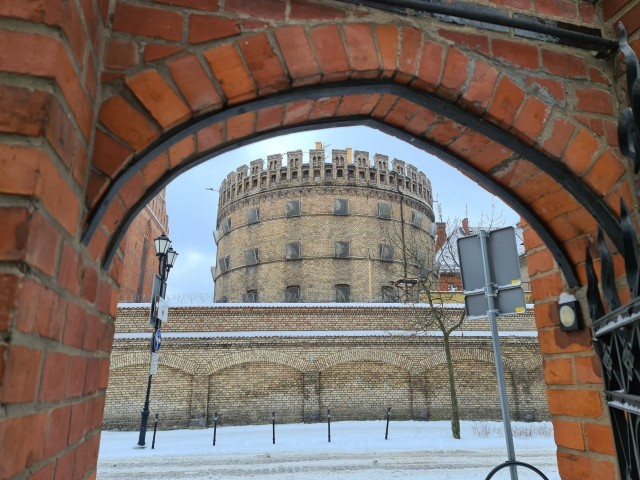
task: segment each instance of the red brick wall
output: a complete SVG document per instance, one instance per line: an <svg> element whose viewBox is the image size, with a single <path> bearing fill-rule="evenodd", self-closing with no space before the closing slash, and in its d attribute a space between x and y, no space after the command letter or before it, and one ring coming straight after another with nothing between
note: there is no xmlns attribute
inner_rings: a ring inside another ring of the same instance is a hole
<svg viewBox="0 0 640 480"><path fill-rule="evenodd" d="M149 302L152 289L154 272L158 272L158 262L153 241L163 233L169 234L168 217L166 211L165 190L150 201L147 205L135 218L127 230L127 234L121 243L121 248L123 252L122 261L122 272L120 276L119 302Z"/></svg>
<svg viewBox="0 0 640 480"><path fill-rule="evenodd" d="M0 3L0 96L2 100L0 154L3 169L0 184L0 399L5 410L0 426L4 459L0 467L1 477L93 478L95 473L101 411L106 385L118 278L123 270L120 257L103 269L101 263L119 225L134 206L172 174L199 157L256 135L324 118L341 119L361 115L433 143L457 155L509 190L534 212L560 244L584 284L584 249L594 237L596 221L556 180L496 142L399 95L381 93L346 95L335 92L318 100L289 98L269 107L232 113L233 105L301 85L318 85L335 80L387 79L421 95L432 94L474 114L562 163L615 213L621 197L637 211L630 172L620 157L615 132L618 109L625 98L619 58L599 60L584 51L434 20L401 18L348 4L295 0L258 3L227 0L224 5L186 1L189 8L163 2L141 4L122 0L33 0ZM553 303L564 287L560 273L546 260L530 267L541 347L549 362L566 361L574 368L566 383L549 383L550 410L564 430L557 436L562 477L613 478L611 458L592 440L593 432L609 428L588 332L560 333ZM609 0L602 2L495 2L510 11L603 28L604 35L612 38L614 21L622 20L639 50L639 2ZM141 165L138 154L192 119L225 109L231 113L227 119L189 132L183 140L154 152L152 161ZM527 249L538 251L543 243L532 230L524 231ZM93 233L82 238L86 227L95 218L98 225ZM131 166L136 166L126 180L119 176Z"/></svg>

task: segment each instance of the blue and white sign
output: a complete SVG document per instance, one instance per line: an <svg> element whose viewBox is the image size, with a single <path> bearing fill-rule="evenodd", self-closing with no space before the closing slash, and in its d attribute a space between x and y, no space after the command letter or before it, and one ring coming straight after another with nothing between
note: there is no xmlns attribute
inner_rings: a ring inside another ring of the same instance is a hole
<svg viewBox="0 0 640 480"><path fill-rule="evenodd" d="M161 331L159 328L155 333L153 339L154 345L154 352L158 351L161 345Z"/></svg>
<svg viewBox="0 0 640 480"><path fill-rule="evenodd" d="M163 298L159 295L156 295L154 305L154 315L159 321L167 323L168 315L169 303Z"/></svg>
<svg viewBox="0 0 640 480"><path fill-rule="evenodd" d="M154 375L157 374L159 359L159 354L154 352L151 355L150 371L150 375Z"/></svg>

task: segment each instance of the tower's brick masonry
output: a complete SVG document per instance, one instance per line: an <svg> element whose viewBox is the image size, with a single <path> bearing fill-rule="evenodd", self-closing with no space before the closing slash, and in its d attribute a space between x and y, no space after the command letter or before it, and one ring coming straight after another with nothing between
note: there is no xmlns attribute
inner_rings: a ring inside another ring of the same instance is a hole
<svg viewBox="0 0 640 480"><path fill-rule="evenodd" d="M389 157L375 153L372 166L368 151L331 150L331 162L325 161L325 149L317 148L309 151L309 163L303 163L303 151L287 152L285 167L282 154L268 156L266 170L262 158L230 173L221 184L216 236L219 240L215 273L215 297L217 301L239 302L244 300L264 302L298 301L317 302L336 301L338 285L347 289L349 301L382 300L384 289L404 275L402 262L415 260L418 249L431 259L434 251L434 234L431 184L424 173L401 160L393 159L389 169Z"/></svg>

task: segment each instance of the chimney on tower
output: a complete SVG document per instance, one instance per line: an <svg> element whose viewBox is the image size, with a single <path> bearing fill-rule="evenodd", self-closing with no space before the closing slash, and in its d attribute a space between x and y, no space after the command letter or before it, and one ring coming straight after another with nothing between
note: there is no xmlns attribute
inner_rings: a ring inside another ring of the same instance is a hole
<svg viewBox="0 0 640 480"><path fill-rule="evenodd" d="M469 235L470 231L469 230L469 222L468 218L465 217L462 221L462 228L465 235Z"/></svg>
<svg viewBox="0 0 640 480"><path fill-rule="evenodd" d="M447 236L446 233L446 223L442 222L437 222L436 225L437 228L436 233L436 243L435 248L436 252L445 244Z"/></svg>

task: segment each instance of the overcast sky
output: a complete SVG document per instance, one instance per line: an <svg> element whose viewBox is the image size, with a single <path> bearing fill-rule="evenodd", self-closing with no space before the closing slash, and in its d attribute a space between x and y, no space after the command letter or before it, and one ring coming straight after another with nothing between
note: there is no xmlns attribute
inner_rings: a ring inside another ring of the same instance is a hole
<svg viewBox="0 0 640 480"><path fill-rule="evenodd" d="M332 149L344 149L348 147L369 152L371 160L375 153L388 155L390 160L397 158L414 165L426 174L432 184L435 212L438 219L436 200L442 207L444 221L469 217L471 226L479 225L482 220L491 217L493 204L494 217L504 217L503 226L515 225L519 220L519 216L506 205L443 161L403 141L367 127L345 127L290 134L252 144L215 157L184 173L167 186L167 208L169 216L169 236L175 249L179 254L168 281L167 294L213 294L213 282L210 269L215 263L216 249L212 234L216 223L218 192L211 191L206 188L217 189L228 173L241 165L260 158L266 159L268 155L301 149L304 154L304 162L308 162L308 150L315 148L316 140L324 144L329 159Z"/></svg>

